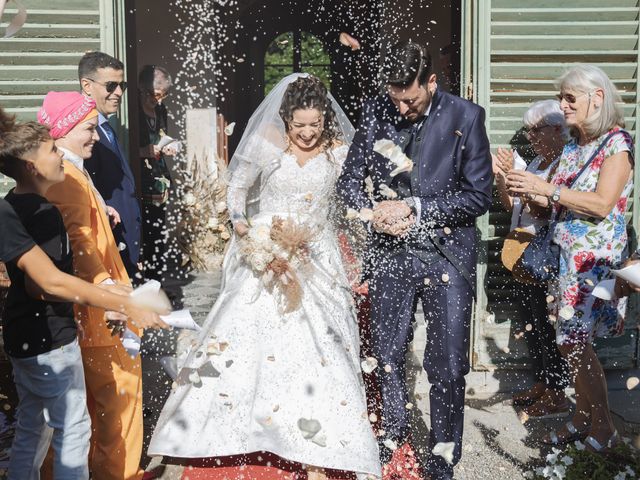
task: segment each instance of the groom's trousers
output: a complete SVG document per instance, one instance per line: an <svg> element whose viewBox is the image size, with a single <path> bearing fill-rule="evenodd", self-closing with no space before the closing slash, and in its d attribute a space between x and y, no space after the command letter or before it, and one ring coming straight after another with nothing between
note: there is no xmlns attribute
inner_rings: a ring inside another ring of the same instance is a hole
<svg viewBox="0 0 640 480"><path fill-rule="evenodd" d="M462 442L465 386L464 376L470 371L468 357L473 293L470 285L449 261L444 258L428 265L410 253L401 253L394 256L382 256L374 265L370 281L372 344L374 353L379 363L378 374L382 396L382 425L386 437L402 444L409 432L409 416L405 361L408 345L412 338L414 314L419 299L422 304L426 322L427 336L423 364L430 383L431 448L442 442L454 442L453 465L447 463L442 456L431 455L425 470L435 479L452 477L453 467L460 459ZM423 440L414 438L414 444Z"/></svg>

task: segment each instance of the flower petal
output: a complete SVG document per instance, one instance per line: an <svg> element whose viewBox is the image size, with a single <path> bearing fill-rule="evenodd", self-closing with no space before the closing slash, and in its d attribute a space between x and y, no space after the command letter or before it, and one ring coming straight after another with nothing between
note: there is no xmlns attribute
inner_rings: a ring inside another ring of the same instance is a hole
<svg viewBox="0 0 640 480"><path fill-rule="evenodd" d="M372 221L373 219L373 209L363 208L360 210L359 217L360 219L365 222Z"/></svg>
<svg viewBox="0 0 640 480"><path fill-rule="evenodd" d="M454 442L438 442L434 447L431 454L441 456L448 464L453 465L453 455L455 444Z"/></svg>
<svg viewBox="0 0 640 480"><path fill-rule="evenodd" d="M375 370L378 366L378 362L376 358L374 357L367 357L366 359L361 362L361 367L364 373L369 374Z"/></svg>
<svg viewBox="0 0 640 480"><path fill-rule="evenodd" d="M232 122L225 127L224 131L225 135L230 136L233 134L235 127L236 123L234 122Z"/></svg>
<svg viewBox="0 0 640 480"><path fill-rule="evenodd" d="M393 199L397 198L398 194L393 190L390 188L385 184L380 184L380 194L385 197L389 199Z"/></svg>
<svg viewBox="0 0 640 480"><path fill-rule="evenodd" d="M413 168L414 164L413 163L410 159L406 158L406 160L397 166L390 174L391 177L394 177L400 173L405 172L411 172Z"/></svg>
<svg viewBox="0 0 640 480"><path fill-rule="evenodd" d="M314 437L322 428L320 423L317 419L313 419L299 418L297 424L298 427L302 433L303 437L308 440Z"/></svg>

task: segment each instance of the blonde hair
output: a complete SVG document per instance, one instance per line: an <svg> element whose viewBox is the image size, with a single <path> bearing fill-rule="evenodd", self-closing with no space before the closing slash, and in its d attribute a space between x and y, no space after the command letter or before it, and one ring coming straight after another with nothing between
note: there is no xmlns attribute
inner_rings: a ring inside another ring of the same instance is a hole
<svg viewBox="0 0 640 480"><path fill-rule="evenodd" d="M589 115L583 123L583 129L586 135L591 138L597 138L614 128L618 126L624 128L625 124L621 97L615 86L604 71L595 66L587 64L579 64L564 72L557 80L556 84L562 92L568 90L573 92L589 94L598 89L603 89L603 101L600 108L591 110ZM572 127L572 135L577 137L577 131Z"/></svg>

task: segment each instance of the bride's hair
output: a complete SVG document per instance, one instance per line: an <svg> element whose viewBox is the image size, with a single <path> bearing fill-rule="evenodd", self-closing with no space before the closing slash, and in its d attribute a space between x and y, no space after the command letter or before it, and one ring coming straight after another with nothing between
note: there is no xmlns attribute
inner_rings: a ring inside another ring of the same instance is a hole
<svg viewBox="0 0 640 480"><path fill-rule="evenodd" d="M317 77L311 76L304 76L297 79L288 85L284 95L279 113L285 125L286 132L289 132L289 123L292 121L294 112L299 109L305 109L316 108L324 115L324 128L319 140L320 145L326 153L341 140L342 135L337 123L335 111L333 109L325 86Z"/></svg>

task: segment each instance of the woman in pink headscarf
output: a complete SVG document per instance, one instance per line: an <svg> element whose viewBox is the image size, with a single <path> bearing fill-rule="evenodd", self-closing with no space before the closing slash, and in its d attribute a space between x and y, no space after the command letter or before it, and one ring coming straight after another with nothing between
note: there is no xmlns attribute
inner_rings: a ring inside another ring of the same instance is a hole
<svg viewBox="0 0 640 480"><path fill-rule="evenodd" d="M57 147L64 153L66 178L63 182L49 189L45 197L61 211L74 254L74 271L77 276L91 283L104 285L113 284L130 285L130 281L115 242L104 201L94 186L84 167L84 159L90 158L94 143L100 139L96 131L98 118L94 100L77 92L48 92L37 119L48 127ZM141 367L138 354L133 358L126 352L118 336L113 336L105 321L104 309L76 306L76 316L85 331L80 343L84 365L88 404L93 426L91 469L95 479L103 478L101 474L117 469L127 479L141 478L142 474L139 464L142 448ZM120 322L121 329L127 328L126 317L113 312L107 312L107 318ZM129 331L139 336L143 333L129 323ZM110 452L120 452L115 458Z"/></svg>

